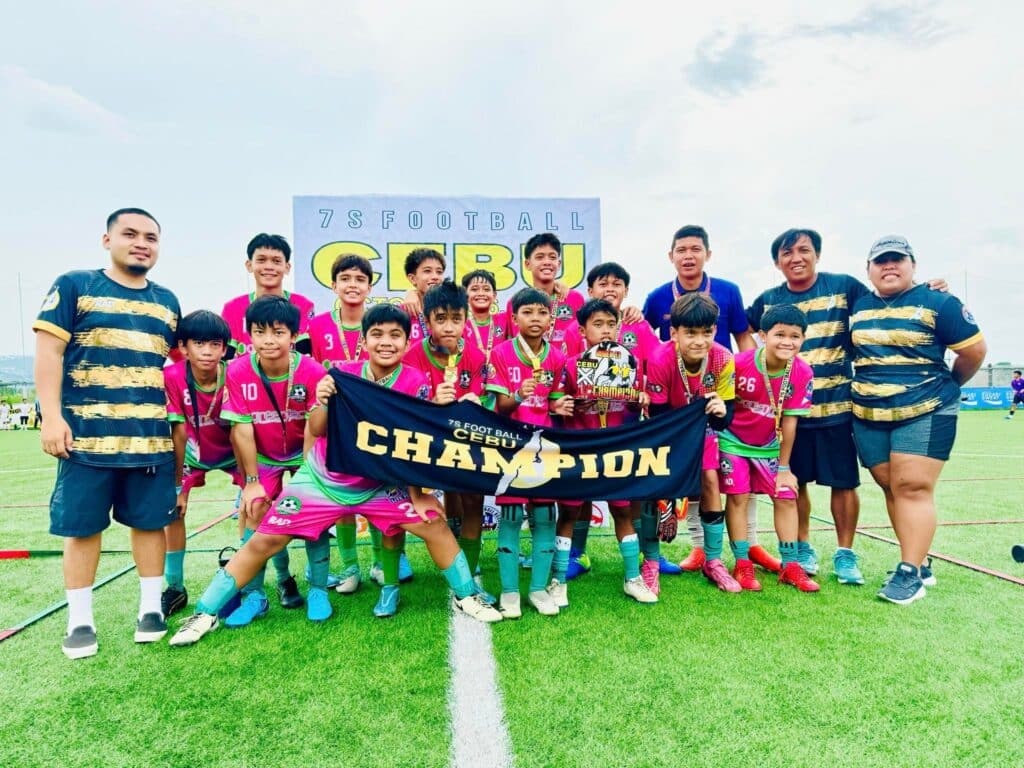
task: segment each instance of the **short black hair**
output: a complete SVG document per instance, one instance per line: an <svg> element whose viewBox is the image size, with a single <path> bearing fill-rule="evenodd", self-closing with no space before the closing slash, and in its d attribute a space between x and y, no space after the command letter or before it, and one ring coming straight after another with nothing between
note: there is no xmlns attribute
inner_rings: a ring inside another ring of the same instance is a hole
<svg viewBox="0 0 1024 768"><path fill-rule="evenodd" d="M201 309L192 312L182 318L178 325L176 333L176 340L185 344L189 341L202 342L221 340L227 348L231 340L231 334L228 324L221 316L209 310Z"/></svg>
<svg viewBox="0 0 1024 768"><path fill-rule="evenodd" d="M800 327L801 331L805 332L807 328L807 319L805 313L794 305L783 304L781 305L774 305L763 314L761 321L761 331L767 332L777 325L791 325Z"/></svg>
<svg viewBox="0 0 1024 768"><path fill-rule="evenodd" d="M702 292L692 292L683 295L672 304L670 311L670 322L672 328L710 328L717 324L720 314L719 306L711 296Z"/></svg>
<svg viewBox="0 0 1024 768"><path fill-rule="evenodd" d="M251 239L247 246L247 258L251 260L257 248L265 248L282 252L286 262L290 262L292 250L284 236L274 234L260 233Z"/></svg>
<svg viewBox="0 0 1024 768"><path fill-rule="evenodd" d="M285 325L293 336L298 334L300 323L300 313L298 308L287 299L281 296L266 294L253 301L246 310L245 317L245 329L251 334L252 327L271 328L277 324Z"/></svg>
<svg viewBox="0 0 1024 768"><path fill-rule="evenodd" d="M367 276L368 280L372 283L373 279L373 270L369 260L364 257L353 254L342 254L337 257L333 263L331 273L332 283L335 282L339 273L353 268L357 269Z"/></svg>
<svg viewBox="0 0 1024 768"><path fill-rule="evenodd" d="M535 304L539 304L550 310L551 304L551 300L549 296L538 289L530 287L526 287L514 294L511 300L511 305L513 313L515 313L524 306Z"/></svg>
<svg viewBox="0 0 1024 768"><path fill-rule="evenodd" d="M562 251L562 244L558 237L553 233L548 232L535 235L530 238L525 245L524 252L525 257L529 259L533 251L542 246L551 246L560 256Z"/></svg>
<svg viewBox="0 0 1024 768"><path fill-rule="evenodd" d="M468 313L468 295L465 288L456 284L451 279L446 279L439 284L428 289L424 295L422 305L424 316L429 319L433 311L440 309L451 311L461 310Z"/></svg>
<svg viewBox="0 0 1024 768"><path fill-rule="evenodd" d="M630 276L627 270L616 262L604 262L598 264L590 270L587 276L587 280L588 288L592 288L595 282L600 278L611 277L621 279L628 289L630 282Z"/></svg>
<svg viewBox="0 0 1024 768"><path fill-rule="evenodd" d="M112 227L117 221L121 215L130 214L142 215L152 220L157 226L158 232L162 230L159 223L152 214L145 210L137 207L127 207L115 210L107 217L106 226L108 233Z"/></svg>
<svg viewBox="0 0 1024 768"><path fill-rule="evenodd" d="M364 337L372 327L392 323L398 324L403 330L407 339L411 331L411 320L409 315L399 307L390 303L385 302L372 306L364 315L362 321L362 328Z"/></svg>
<svg viewBox="0 0 1024 768"><path fill-rule="evenodd" d="M583 327L591 316L598 313L605 313L610 314L617 322L621 316L612 303L604 299L591 299L584 303L576 313L576 320L579 326Z"/></svg>
<svg viewBox="0 0 1024 768"><path fill-rule="evenodd" d="M699 237L702 241L706 250L709 249L709 239L707 231L701 226L697 225L686 225L677 230L674 234L671 245L670 250L674 250L677 240L688 237Z"/></svg>
<svg viewBox="0 0 1024 768"><path fill-rule="evenodd" d="M416 248L409 253L404 261L405 275L414 274L420 265L425 261L432 259L437 260L441 265L442 269L446 269L446 262L445 257L441 253L434 249L428 248Z"/></svg>
<svg viewBox="0 0 1024 768"><path fill-rule="evenodd" d="M487 281L495 292L497 291L496 281L493 274L489 270L478 269L470 272L463 277L461 283L464 288L468 289L469 285L475 280L483 280Z"/></svg>
<svg viewBox="0 0 1024 768"><path fill-rule="evenodd" d="M778 262L779 253L784 249L793 247L800 238L805 236L810 240L815 253L820 255L822 239L820 234L815 230L803 228L791 228L782 233L772 242L771 249L771 254L773 262Z"/></svg>
<svg viewBox="0 0 1024 768"><path fill-rule="evenodd" d="M1014 370L1013 373L1020 375L1024 375L1024 371L1023 373L1021 370Z"/></svg>

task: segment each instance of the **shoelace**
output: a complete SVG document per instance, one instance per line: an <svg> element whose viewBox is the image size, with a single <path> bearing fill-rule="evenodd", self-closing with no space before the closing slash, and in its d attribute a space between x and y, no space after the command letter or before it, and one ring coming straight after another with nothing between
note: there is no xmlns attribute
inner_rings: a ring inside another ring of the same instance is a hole
<svg viewBox="0 0 1024 768"><path fill-rule="evenodd" d="M195 613L185 621L178 631L181 632L191 630L200 621L203 616L201 613Z"/></svg>
<svg viewBox="0 0 1024 768"><path fill-rule="evenodd" d="M837 555L836 560L836 568L855 568L857 565L857 554L844 552Z"/></svg>

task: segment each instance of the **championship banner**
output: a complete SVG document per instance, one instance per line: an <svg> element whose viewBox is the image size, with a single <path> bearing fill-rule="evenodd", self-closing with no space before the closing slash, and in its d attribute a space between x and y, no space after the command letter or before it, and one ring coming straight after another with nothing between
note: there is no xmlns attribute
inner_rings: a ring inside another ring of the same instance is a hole
<svg viewBox="0 0 1024 768"><path fill-rule="evenodd" d="M332 470L392 483L463 492L531 498L624 500L671 499L699 494L701 463L706 423L703 400L653 419L613 428L593 430L568 430L535 426L511 420L467 401L441 406L383 388L375 383L331 369L339 393L329 401L327 467Z"/></svg>
<svg viewBox="0 0 1024 768"><path fill-rule="evenodd" d="M494 274L498 290L498 308L503 309L508 298L533 280L524 265L524 245L532 235L552 231L563 243L561 280L571 288L584 284L587 271L600 262L600 207L598 198L530 198L374 196L297 196L293 198L295 290L311 299L321 312L333 307L336 298L331 289L331 266L338 255L350 253L367 257L375 271L370 302L398 301L410 287L403 264L407 255L416 248L429 247L442 253L447 260L446 275L458 282L469 272L482 268Z"/></svg>

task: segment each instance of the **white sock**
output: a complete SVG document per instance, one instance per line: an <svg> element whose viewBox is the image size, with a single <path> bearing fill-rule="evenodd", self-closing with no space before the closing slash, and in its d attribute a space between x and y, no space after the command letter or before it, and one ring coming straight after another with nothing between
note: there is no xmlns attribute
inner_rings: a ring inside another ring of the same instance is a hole
<svg viewBox="0 0 1024 768"><path fill-rule="evenodd" d="M66 590L66 597L68 604L68 621L67 630L69 634L75 628L79 626L89 626L95 629L92 605L93 586Z"/></svg>
<svg viewBox="0 0 1024 768"><path fill-rule="evenodd" d="M153 577L140 577L140 604L138 617L140 620L145 613L159 613L163 619L161 607L161 596L164 580L162 575Z"/></svg>
<svg viewBox="0 0 1024 768"><path fill-rule="evenodd" d="M704 533L700 522L699 511L699 504L691 500L687 503L686 521L687 527L693 546L703 548L704 546Z"/></svg>
<svg viewBox="0 0 1024 768"><path fill-rule="evenodd" d="M758 521L757 504L757 496L754 494L750 494L748 499L747 514L748 518L747 533L747 540L750 546L755 546L759 544L757 530Z"/></svg>

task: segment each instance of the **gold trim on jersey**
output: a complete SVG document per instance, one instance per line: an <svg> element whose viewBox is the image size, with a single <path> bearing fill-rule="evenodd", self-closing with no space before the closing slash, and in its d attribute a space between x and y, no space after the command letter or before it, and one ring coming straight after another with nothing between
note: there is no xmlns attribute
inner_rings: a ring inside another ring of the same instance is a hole
<svg viewBox="0 0 1024 768"><path fill-rule="evenodd" d="M845 309L847 306L847 298L844 293L816 297L812 299L809 299L793 304L798 308L805 313L820 310L827 310L835 308Z"/></svg>
<svg viewBox="0 0 1024 768"><path fill-rule="evenodd" d="M84 387L93 386L98 386L111 389L143 387L164 389L164 377L161 369L153 367L115 366L93 366L80 366L69 370L68 375L76 386Z"/></svg>
<svg viewBox="0 0 1024 768"><path fill-rule="evenodd" d="M879 365L930 365L932 361L926 358L921 358L909 357L901 355L890 355L886 356L860 357L855 360L856 367L864 366Z"/></svg>
<svg viewBox="0 0 1024 768"><path fill-rule="evenodd" d="M102 418L107 419L150 419L165 420L167 414L165 405L126 403L94 403L87 405L74 405L67 407L71 412L82 419Z"/></svg>
<svg viewBox="0 0 1024 768"><path fill-rule="evenodd" d="M861 382L855 381L852 385L852 390L857 394L866 396L885 397L902 394L909 390L906 386L895 384L879 384L867 382Z"/></svg>
<svg viewBox="0 0 1024 768"><path fill-rule="evenodd" d="M810 323L807 328L805 335L805 340L838 336L842 334L846 331L846 326L844 321L821 321L823 322Z"/></svg>
<svg viewBox="0 0 1024 768"><path fill-rule="evenodd" d="M852 410L852 404L850 400L812 405L809 414L809 418L822 418L848 412Z"/></svg>
<svg viewBox="0 0 1024 768"><path fill-rule="evenodd" d="M177 324L177 317L173 310L163 305L157 303L101 296L84 295L77 299L77 310L82 313L95 311L113 314L133 315L150 317L166 323L174 330Z"/></svg>
<svg viewBox="0 0 1024 768"><path fill-rule="evenodd" d="M65 342L69 342L71 338L71 334L66 330L55 324L44 320L37 320L33 322L32 331L43 331L49 333Z"/></svg>
<svg viewBox="0 0 1024 768"><path fill-rule="evenodd" d="M82 346L131 350L132 351L157 354L166 358L170 347L163 336L136 331L130 331L119 329L102 327L74 334L74 342Z"/></svg>
<svg viewBox="0 0 1024 768"><path fill-rule="evenodd" d="M816 391L838 387L850 382L849 377L842 375L827 377L815 377L813 380L813 390Z"/></svg>
<svg viewBox="0 0 1024 768"><path fill-rule="evenodd" d="M902 421L924 415L937 409L941 404L941 400L937 398L932 398L923 402L910 406L901 406L890 408L870 407L853 404L853 413L858 418L870 421L881 422L887 422Z"/></svg>
<svg viewBox="0 0 1024 768"><path fill-rule="evenodd" d="M874 345L879 346L898 346L907 347L931 345L935 343L934 333L899 329L885 329L881 328L859 329L853 328L851 335L854 344L858 346Z"/></svg>
<svg viewBox="0 0 1024 768"><path fill-rule="evenodd" d="M935 328L937 313L934 309L913 305L911 306L889 307L858 311L851 318L851 324L873 320L892 320L897 319L918 321L931 328Z"/></svg>
<svg viewBox="0 0 1024 768"><path fill-rule="evenodd" d="M948 347L950 350L957 351L965 348L983 340L983 334L979 332L962 341L955 344L949 344Z"/></svg>
<svg viewBox="0 0 1024 768"><path fill-rule="evenodd" d="M170 438L153 438L114 436L86 438L75 438L73 442L73 450L97 454L109 455L122 454L148 454L165 453L173 451L173 445Z"/></svg>
<svg viewBox="0 0 1024 768"><path fill-rule="evenodd" d="M821 348L799 353L799 357L805 362L812 366L836 363L842 362L846 357L845 349L842 347L834 348Z"/></svg>

